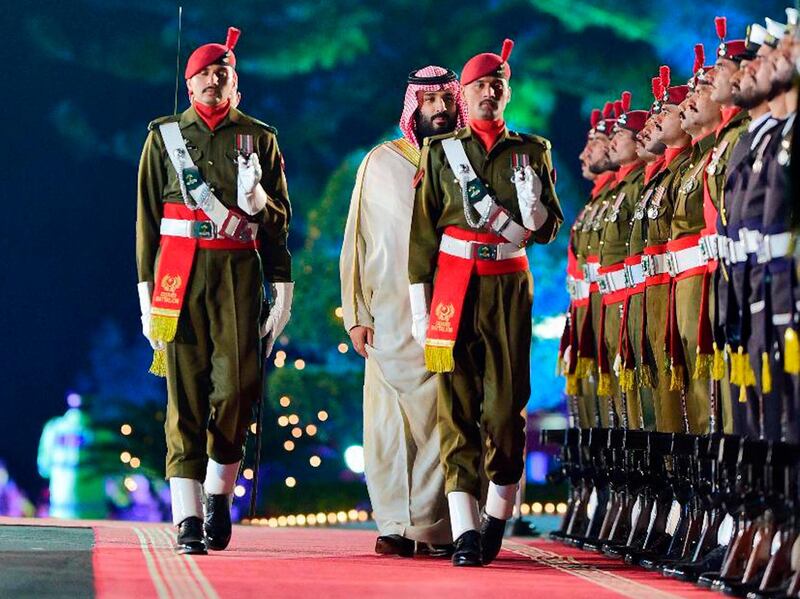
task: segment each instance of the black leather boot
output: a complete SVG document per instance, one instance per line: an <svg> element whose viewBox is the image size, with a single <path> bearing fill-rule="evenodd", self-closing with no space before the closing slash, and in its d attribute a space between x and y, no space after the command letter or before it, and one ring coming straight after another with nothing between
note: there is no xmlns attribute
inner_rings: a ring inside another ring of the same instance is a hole
<svg viewBox="0 0 800 599"><path fill-rule="evenodd" d="M457 538L454 544L454 552L452 558L453 566L478 567L483 564L481 556L481 534L475 530L470 530L465 532Z"/></svg>
<svg viewBox="0 0 800 599"><path fill-rule="evenodd" d="M224 494L214 495L209 493L206 497L206 510L204 526L205 535L208 548L212 550L218 551L226 549L231 539L232 529L230 511L230 499L229 495Z"/></svg>
<svg viewBox="0 0 800 599"><path fill-rule="evenodd" d="M481 516L480 532L481 540L482 562L485 565L490 564L498 555L502 546L502 541L504 536L506 521L494 517L489 515L484 511Z"/></svg>
<svg viewBox="0 0 800 599"><path fill-rule="evenodd" d="M191 516L182 521L178 526L178 531L175 552L179 554L205 555L207 552L203 534L203 522L199 517Z"/></svg>

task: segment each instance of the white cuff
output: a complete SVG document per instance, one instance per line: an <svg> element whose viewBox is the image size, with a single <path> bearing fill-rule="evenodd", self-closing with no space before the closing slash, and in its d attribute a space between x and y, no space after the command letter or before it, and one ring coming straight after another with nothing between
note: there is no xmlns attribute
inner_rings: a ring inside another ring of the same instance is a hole
<svg viewBox="0 0 800 599"><path fill-rule="evenodd" d="M149 314L151 310L151 301L154 284L151 282L141 282L137 284L137 290L139 301L141 315Z"/></svg>
<svg viewBox="0 0 800 599"><path fill-rule="evenodd" d="M409 285L409 293L412 317L423 317L428 315L430 311L431 287L431 283L417 283Z"/></svg>
<svg viewBox="0 0 800 599"><path fill-rule="evenodd" d="M490 482L489 484L486 503L485 510L488 515L501 520L507 520L511 518L516 501L517 485L500 485Z"/></svg>
<svg viewBox="0 0 800 599"><path fill-rule="evenodd" d="M259 182L252 191L246 192L240 187L238 191L237 201L237 205L251 217L265 208L267 201L267 194Z"/></svg>
<svg viewBox="0 0 800 599"><path fill-rule="evenodd" d="M478 503L477 499L467 492L455 491L447 494L453 540L456 540L464 533L471 530L479 530L480 525L479 522Z"/></svg>
<svg viewBox="0 0 800 599"><path fill-rule="evenodd" d="M280 310L291 310L293 295L294 282L275 282L270 284L274 307Z"/></svg>
<svg viewBox="0 0 800 599"><path fill-rule="evenodd" d="M209 458L204 486L207 494L219 495L222 494L228 495L233 493L240 466L240 462L229 464L220 464Z"/></svg>
<svg viewBox="0 0 800 599"><path fill-rule="evenodd" d="M200 482L193 479L173 477L169 479L170 486L173 524L177 526L185 519L192 516L196 517L203 518L202 498L202 487Z"/></svg>
<svg viewBox="0 0 800 599"><path fill-rule="evenodd" d="M528 229L532 231L536 231L544 225L547 220L549 215L549 211L539 200L535 200L532 207L523 212L523 225Z"/></svg>

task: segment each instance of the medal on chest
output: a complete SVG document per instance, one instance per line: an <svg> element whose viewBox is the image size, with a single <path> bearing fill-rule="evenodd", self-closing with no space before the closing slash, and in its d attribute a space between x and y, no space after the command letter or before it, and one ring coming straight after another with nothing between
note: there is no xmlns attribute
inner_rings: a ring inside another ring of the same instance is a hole
<svg viewBox="0 0 800 599"><path fill-rule="evenodd" d="M649 188L637 204L634 212L633 219L636 220L643 220L645 213L647 204L654 191L654 188Z"/></svg>
<svg viewBox="0 0 800 599"><path fill-rule="evenodd" d="M791 158L791 142L788 138L784 138L781 143L781 148L777 156L777 160L780 165L785 167L789 165Z"/></svg>
<svg viewBox="0 0 800 599"><path fill-rule="evenodd" d="M662 186L658 186L655 191L652 198L647 210L647 215L650 220L658 218L661 202L666 191L666 189Z"/></svg>
<svg viewBox="0 0 800 599"><path fill-rule="evenodd" d="M604 215L609 205L609 201L603 201L601 206L598 212L594 218L591 227L592 231L598 231L601 229Z"/></svg>
<svg viewBox="0 0 800 599"><path fill-rule="evenodd" d="M617 221L619 216L620 210L621 205L624 200L625 196L625 192L620 192L617 196L613 205L606 218L607 221L612 223Z"/></svg>
<svg viewBox="0 0 800 599"><path fill-rule="evenodd" d="M235 142L236 146L235 148L238 155L247 158L254 152L254 140L252 135L248 134L237 134Z"/></svg>

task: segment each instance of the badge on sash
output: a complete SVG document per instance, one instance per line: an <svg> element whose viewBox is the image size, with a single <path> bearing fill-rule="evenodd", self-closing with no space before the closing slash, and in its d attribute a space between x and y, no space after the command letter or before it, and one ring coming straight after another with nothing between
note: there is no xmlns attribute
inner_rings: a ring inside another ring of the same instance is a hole
<svg viewBox="0 0 800 599"><path fill-rule="evenodd" d="M183 168L181 175L187 191L190 192L198 188L202 183L202 181L199 170L196 166L192 166Z"/></svg>
<svg viewBox="0 0 800 599"><path fill-rule="evenodd" d="M239 155L247 159L254 151L254 140L252 135L248 134L236 134L236 150Z"/></svg>

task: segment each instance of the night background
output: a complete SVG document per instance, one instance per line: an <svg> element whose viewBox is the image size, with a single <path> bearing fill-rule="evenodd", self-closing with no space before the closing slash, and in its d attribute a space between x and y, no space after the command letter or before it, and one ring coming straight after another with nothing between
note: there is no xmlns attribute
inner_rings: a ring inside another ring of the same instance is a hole
<svg viewBox="0 0 800 599"><path fill-rule="evenodd" d="M366 500L362 478L344 466L344 449L361 443L362 360L343 344L348 340L336 311L339 304L338 256L355 172L364 153L379 142L396 136L408 72L431 63L459 69L476 52L498 52L505 36L517 42L511 58L513 98L505 117L511 129L544 135L552 141L561 202L569 224L588 193L588 184L580 179L577 156L583 146L590 110L630 89L635 109L650 105L649 83L661 64L671 65L674 81L689 78L695 42L704 42L711 61L716 45L714 16L727 15L729 38L743 38L746 24L769 16L783 21L783 1L707 3L684 0L627 3L575 0L409 1L184 2L180 73L190 52L204 42L223 42L229 24L243 29L236 51L243 111L278 128L294 214L290 235L296 291L291 321L273 357L265 415L261 505L267 513L281 513L290 505L303 509L342 509ZM98 444L100 459L92 466L120 484L135 470L158 488L163 469L163 411L167 395L161 380L147 374L151 350L141 334L134 255L137 163L150 119L172 113L176 63L177 3L74 0L70 2L37 2L4 6L4 99L2 281L0 324L5 341L0 362L0 459L34 504L40 501L48 482L37 474L37 449L45 422L65 412L67 393L81 393L98 429L109 433ZM563 383L554 374L561 313L565 310L564 271L566 226L553 244L530 252L535 288L532 413L561 412ZM182 75L179 84L179 112L188 106Z"/></svg>

